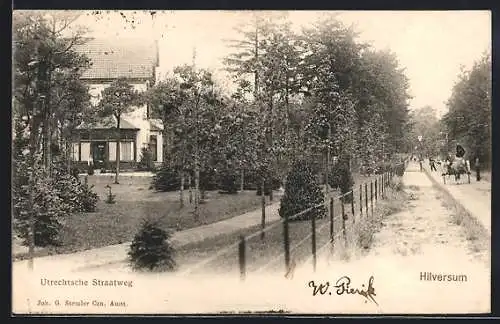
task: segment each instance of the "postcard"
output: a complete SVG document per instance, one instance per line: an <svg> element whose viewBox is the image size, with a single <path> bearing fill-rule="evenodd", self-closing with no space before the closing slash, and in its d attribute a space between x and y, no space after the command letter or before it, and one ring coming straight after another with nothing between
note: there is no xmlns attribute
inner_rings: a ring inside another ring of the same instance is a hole
<svg viewBox="0 0 500 324"><path fill-rule="evenodd" d="M344 314L483 314L491 312L491 13L487 11L211 11L13 10L12 193L12 315L131 314Z"/></svg>

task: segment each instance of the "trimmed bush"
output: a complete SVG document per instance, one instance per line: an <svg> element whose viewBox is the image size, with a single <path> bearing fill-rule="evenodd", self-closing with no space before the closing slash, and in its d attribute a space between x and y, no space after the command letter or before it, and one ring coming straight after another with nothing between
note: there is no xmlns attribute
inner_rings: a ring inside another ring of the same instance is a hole
<svg viewBox="0 0 500 324"><path fill-rule="evenodd" d="M176 266L174 258L175 250L169 241L171 235L160 227L157 221L145 219L142 224L139 231L135 236L131 245L128 253L132 267L137 270L141 270L143 269L151 271L155 270L162 271L174 270Z"/></svg>
<svg viewBox="0 0 500 324"><path fill-rule="evenodd" d="M157 191L167 192L170 191L175 191L180 190L181 181L180 176L178 171L164 164L155 174L152 181L152 188Z"/></svg>
<svg viewBox="0 0 500 324"><path fill-rule="evenodd" d="M304 162L296 162L293 166L287 177L285 192L281 200L279 211L279 214L282 218L286 216L291 217L310 208L310 211L305 212L295 219L298 220L302 220L309 219L315 215L318 218L323 218L326 214L326 209L324 205L324 196L320 188L310 167Z"/></svg>

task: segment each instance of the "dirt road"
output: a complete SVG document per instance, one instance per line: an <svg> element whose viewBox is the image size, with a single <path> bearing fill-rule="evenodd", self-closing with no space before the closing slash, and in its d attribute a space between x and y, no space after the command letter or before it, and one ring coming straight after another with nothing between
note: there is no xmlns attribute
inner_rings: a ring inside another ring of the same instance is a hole
<svg viewBox="0 0 500 324"><path fill-rule="evenodd" d="M357 250L347 261L328 254L319 260L316 273L311 276L309 264L296 277L321 281L330 280L330 285L334 284L344 276L349 276L353 288L366 287L369 278L374 276L374 284L378 305L362 305L363 299L355 295L338 299L333 306L331 300L315 299L310 311L324 310L324 311L388 313L476 313L488 312L490 308L490 236L481 234L488 231L479 232L460 224L456 211L437 188L433 187L429 178L415 166L411 165L403 177L405 189L410 195L410 199L403 211L388 216L382 221L381 228L375 235L371 247L367 250Z"/></svg>
<svg viewBox="0 0 500 324"><path fill-rule="evenodd" d="M481 251L474 247L474 241L481 238L476 238L467 233L467 229L457 224L455 220L456 216L445 203L443 194L433 187L431 182L425 174L411 168L405 173L404 180L406 190L410 193L412 198L408 203L407 210L390 216L384 221L381 231L376 235L374 244L370 252L371 255L383 255L392 254L405 256L410 255L439 255L441 259L451 259L467 260L475 262L489 263L489 250Z"/></svg>

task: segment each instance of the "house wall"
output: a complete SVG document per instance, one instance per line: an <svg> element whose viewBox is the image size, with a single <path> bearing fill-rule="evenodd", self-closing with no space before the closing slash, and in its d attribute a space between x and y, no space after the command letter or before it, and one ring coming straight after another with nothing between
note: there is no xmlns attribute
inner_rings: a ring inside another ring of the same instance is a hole
<svg viewBox="0 0 500 324"><path fill-rule="evenodd" d="M155 161L157 165L160 165L163 161L163 137L161 132L157 131L151 131L151 135L156 135L157 141L157 160Z"/></svg>
<svg viewBox="0 0 500 324"><path fill-rule="evenodd" d="M137 134L136 145L137 154L136 155L136 162L139 162L141 158L141 149L148 146L149 140L149 135L155 134L150 129L150 124L147 118L147 105L139 106L131 112L124 115L122 118L140 129ZM101 93L105 88L109 86L111 82L107 83L99 82L89 82L89 92L92 98L92 104L96 105L101 98ZM146 82L136 82L131 84L135 90L141 92L145 92L147 88ZM163 157L162 147L159 143L163 143L161 136L158 136L159 149L158 150L158 157Z"/></svg>

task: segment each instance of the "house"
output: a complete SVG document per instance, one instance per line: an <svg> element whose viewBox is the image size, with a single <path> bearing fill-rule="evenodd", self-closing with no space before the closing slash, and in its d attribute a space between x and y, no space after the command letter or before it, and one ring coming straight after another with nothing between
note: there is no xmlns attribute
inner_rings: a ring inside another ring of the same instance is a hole
<svg viewBox="0 0 500 324"><path fill-rule="evenodd" d="M88 85L93 105L97 105L100 99L102 90L118 78L123 77L138 91L143 92L153 85L156 80L157 69L159 65L158 46L156 42L150 43L146 40L123 39L115 40L90 39L84 44L76 47L76 51L85 55L92 61L92 66L82 74L82 80ZM163 145L161 120L151 119L148 105L135 108L131 113L123 115L120 124L121 141L120 146L120 170L134 169L140 161L142 148L149 147L152 153L154 164L160 164L163 160ZM100 118L96 123L87 125L83 124L78 127L73 139L73 159L79 167L86 168L91 159L96 168L112 169L116 164L116 148L118 135L115 117Z"/></svg>

